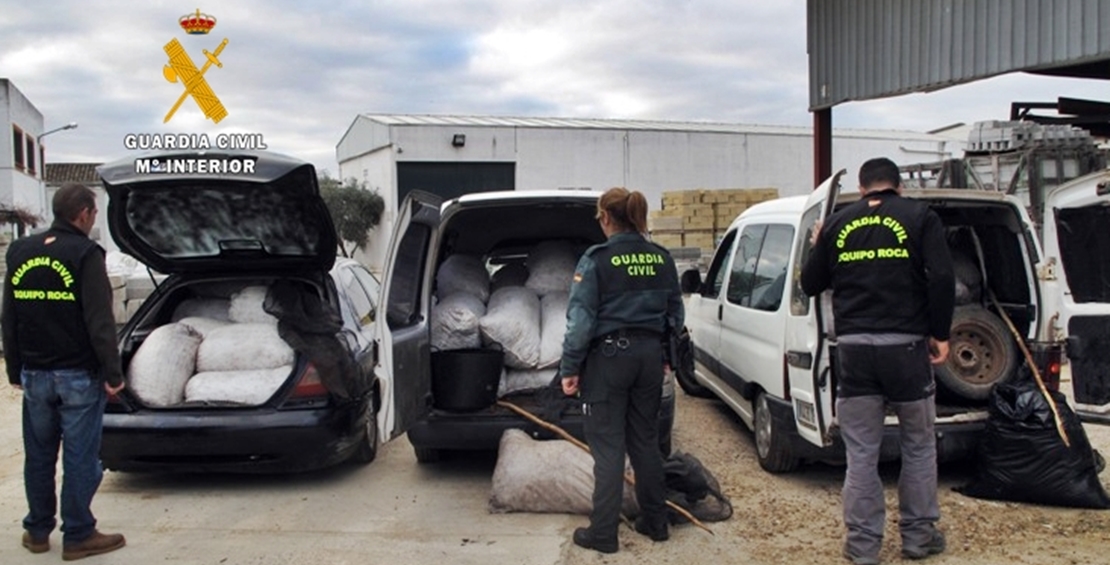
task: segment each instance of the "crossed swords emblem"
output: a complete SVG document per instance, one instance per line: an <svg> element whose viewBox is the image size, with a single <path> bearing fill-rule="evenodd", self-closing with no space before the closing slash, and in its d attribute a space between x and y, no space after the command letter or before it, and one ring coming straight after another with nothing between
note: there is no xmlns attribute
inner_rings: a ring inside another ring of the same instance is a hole
<svg viewBox="0 0 1110 565"><path fill-rule="evenodd" d="M187 97L191 96L206 117L217 123L229 114L203 76L213 63L222 69L222 64L217 58L229 41L225 38L213 52L203 51L207 60L199 70L178 40L174 38L163 47L169 58L169 64L164 66L163 71L164 77L171 83L180 81L184 86L185 90L164 118L164 123L169 121Z"/></svg>

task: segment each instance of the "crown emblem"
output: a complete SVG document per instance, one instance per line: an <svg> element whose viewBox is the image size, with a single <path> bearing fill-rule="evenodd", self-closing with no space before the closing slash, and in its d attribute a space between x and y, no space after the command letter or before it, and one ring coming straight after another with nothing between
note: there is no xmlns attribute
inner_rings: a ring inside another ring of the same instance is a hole
<svg viewBox="0 0 1110 565"><path fill-rule="evenodd" d="M189 34L208 34L216 24L217 21L215 17L210 15L201 13L199 7L194 14L187 14L179 18L179 25Z"/></svg>

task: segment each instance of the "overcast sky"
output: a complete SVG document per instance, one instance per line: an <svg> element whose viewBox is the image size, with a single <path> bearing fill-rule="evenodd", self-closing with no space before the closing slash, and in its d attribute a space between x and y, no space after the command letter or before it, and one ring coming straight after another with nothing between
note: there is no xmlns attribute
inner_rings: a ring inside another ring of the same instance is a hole
<svg viewBox="0 0 1110 565"><path fill-rule="evenodd" d="M46 137L47 162L85 161L100 162L128 156L123 140L126 133L262 132L270 149L307 159L336 175L335 146L358 113L438 114L645 119L809 126L805 0L393 0L309 2L298 1L148 2L0 0L0 77L8 78L44 114L46 130L76 120L80 127ZM1058 96L1109 99L1105 82L1014 74L931 93L839 105L833 111L834 127L927 131L953 123L1008 118L1010 101L1054 101ZM229 113L218 125L206 120L194 102L187 99L168 124L162 120L184 89L163 77L164 44L177 37L198 67L225 37L230 41L219 57L224 68L211 67L204 76ZM199 7L219 20L210 35L185 35L176 20Z"/></svg>

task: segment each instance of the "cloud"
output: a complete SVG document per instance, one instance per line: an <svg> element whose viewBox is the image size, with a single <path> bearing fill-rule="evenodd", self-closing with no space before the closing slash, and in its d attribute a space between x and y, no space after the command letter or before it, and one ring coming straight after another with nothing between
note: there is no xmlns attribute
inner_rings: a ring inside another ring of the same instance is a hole
<svg viewBox="0 0 1110 565"><path fill-rule="evenodd" d="M126 153L121 141L126 133L255 131L263 133L271 149L311 160L320 167L336 171L334 147L357 114L366 112L683 120L809 126L805 0L455 0L341 0L316 5L290 0L246 0L200 8L218 17L217 27L208 36L186 36L176 25L177 17L196 9L196 4L58 0L45 9L12 0L0 0L0 69L44 114L47 128L78 120L80 128L48 137L48 161L116 159ZM1053 99L1061 95L1101 98L1099 82L1012 75L937 92L840 105L834 109L834 127L928 130L954 122L1006 118L1011 99ZM167 125L161 121L184 88L163 78L164 44L176 36L198 66L224 37L230 41L219 57L224 67L211 67L204 76L230 113L219 125L204 119L194 102L187 100ZM87 18L90 13L111 15L105 19Z"/></svg>

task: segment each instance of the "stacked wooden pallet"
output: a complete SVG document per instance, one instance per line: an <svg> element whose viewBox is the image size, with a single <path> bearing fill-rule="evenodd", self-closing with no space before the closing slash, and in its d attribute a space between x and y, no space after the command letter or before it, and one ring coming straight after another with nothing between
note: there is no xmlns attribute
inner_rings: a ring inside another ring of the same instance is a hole
<svg viewBox="0 0 1110 565"><path fill-rule="evenodd" d="M712 251L731 223L740 213L756 203L778 198L778 190L773 188L732 189L668 191L662 194L662 209L649 213L649 231L654 241L668 248L698 248L707 253Z"/></svg>

